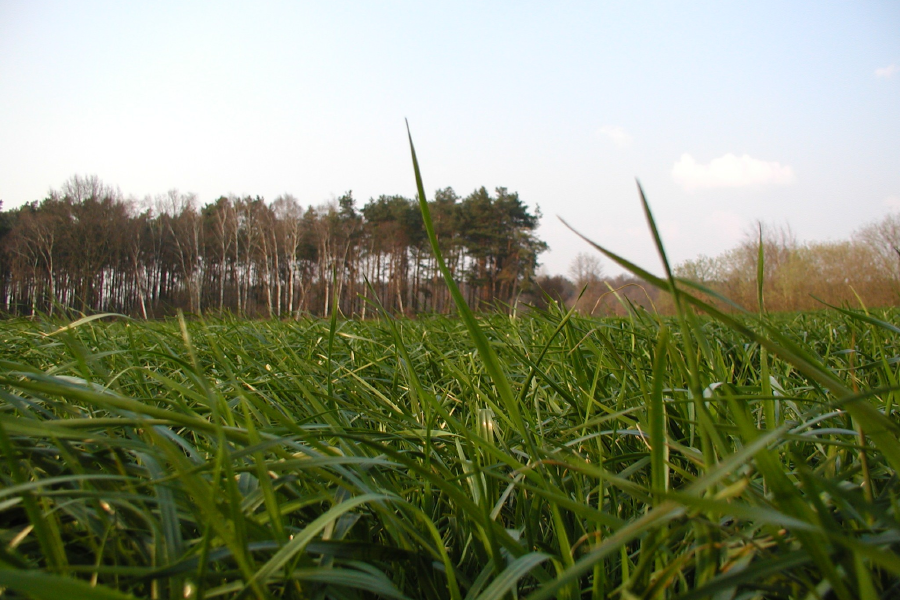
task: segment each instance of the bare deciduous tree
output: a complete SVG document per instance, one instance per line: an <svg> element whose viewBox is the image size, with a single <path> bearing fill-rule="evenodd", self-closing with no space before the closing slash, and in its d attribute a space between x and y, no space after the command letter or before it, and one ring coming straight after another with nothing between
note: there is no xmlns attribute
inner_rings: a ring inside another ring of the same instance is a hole
<svg viewBox="0 0 900 600"><path fill-rule="evenodd" d="M575 286L580 289L591 284L601 281L603 274L603 270L601 262L597 255L580 252L573 260L569 268L569 273Z"/></svg>

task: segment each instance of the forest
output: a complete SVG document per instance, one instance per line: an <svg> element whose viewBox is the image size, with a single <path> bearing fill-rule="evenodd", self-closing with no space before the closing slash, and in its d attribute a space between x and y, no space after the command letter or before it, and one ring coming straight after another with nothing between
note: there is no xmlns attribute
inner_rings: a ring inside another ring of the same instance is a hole
<svg viewBox="0 0 900 600"><path fill-rule="evenodd" d="M365 318L374 297L394 314L445 313L452 307L427 242L417 200L385 194L358 208L351 191L323 206L304 208L295 197L285 194L268 203L261 197L223 196L201 208L195 196L174 190L150 200L126 200L121 192L93 176L74 176L43 199L0 214L0 309L11 315L53 314L57 311L115 312L148 318L170 315L181 309L196 314L211 312L256 317L327 315L336 307L343 315ZM541 212L531 212L515 192L499 187L492 196L483 186L462 199L449 187L436 192L430 206L448 266L463 285L468 300L477 310L513 301L532 282L539 255L548 246L535 235Z"/></svg>
<svg viewBox="0 0 900 600"><path fill-rule="evenodd" d="M93 176L75 176L40 200L0 213L0 312L10 316L115 312L143 318L161 318L178 312L272 318L329 315L334 308L347 317L372 317L376 301L393 314L410 316L426 313L447 314L455 310L428 244L417 199L389 194L370 199L359 209L351 191L327 204L306 207L287 193L268 203L261 197L223 196L202 207L195 195L174 191L138 202ZM508 311L523 306L547 307L549 300L592 316L626 314L634 304L670 315L674 311L670 297L628 275L606 276L597 253L579 253L566 276L540 273L539 255L549 247L535 234L541 217L539 208L532 212L516 193L499 186L492 195L484 186L461 198L451 187L437 190L429 204L442 254L472 309ZM894 306L900 295L900 213L892 213L855 231L849 240L801 243L789 227L759 224L731 249L715 257L702 256L674 266L676 276L699 283L745 307L756 307L759 258L762 244L764 294L767 310L790 311L823 308L823 302L836 305Z"/></svg>

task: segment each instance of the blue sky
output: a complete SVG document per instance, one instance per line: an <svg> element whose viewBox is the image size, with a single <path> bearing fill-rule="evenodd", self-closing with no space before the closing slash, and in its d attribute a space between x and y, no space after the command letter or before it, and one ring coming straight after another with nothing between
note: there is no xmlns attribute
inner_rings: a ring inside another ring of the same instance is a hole
<svg viewBox="0 0 900 600"><path fill-rule="evenodd" d="M600 243L656 271L658 263L639 207L634 178L641 179L674 262L731 248L757 219L791 227L801 240L838 239L900 207L900 2L458 2L448 3L376 2L0 2L0 196L6 208L41 198L75 174L93 174L139 199L172 189L196 193L203 204L227 193L260 195L271 201L285 191L314 206L352 189L360 204L378 194L415 194L403 118L409 119L428 191L451 185L462 196L481 186L510 188L544 215L539 234L552 248L542 259L548 272L564 273L575 254L589 248L558 222L557 214Z"/></svg>

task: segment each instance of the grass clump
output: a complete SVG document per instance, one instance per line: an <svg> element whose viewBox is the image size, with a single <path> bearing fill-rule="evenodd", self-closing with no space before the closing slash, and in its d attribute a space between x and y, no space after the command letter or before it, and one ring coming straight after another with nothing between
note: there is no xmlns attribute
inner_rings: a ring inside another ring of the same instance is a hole
<svg viewBox="0 0 900 600"><path fill-rule="evenodd" d="M404 320L259 322L234 320L144 322L89 319L67 325L49 320L4 322L0 337L0 585L9 597L146 598L530 598L872 598L900 596L900 545L897 402L900 353L896 311L833 310L795 315L722 314L687 292L686 281L656 278L610 253L620 263L676 296L679 316L665 320L637 309L626 319L593 320L553 307L524 316L473 315L458 298L461 319L438 317Z"/></svg>

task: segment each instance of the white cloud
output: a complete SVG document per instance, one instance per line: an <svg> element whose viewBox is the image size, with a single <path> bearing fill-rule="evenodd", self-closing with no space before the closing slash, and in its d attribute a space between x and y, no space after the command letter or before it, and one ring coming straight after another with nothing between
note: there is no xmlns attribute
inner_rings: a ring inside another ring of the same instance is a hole
<svg viewBox="0 0 900 600"><path fill-rule="evenodd" d="M883 200L883 205L890 208L895 209L900 209L900 196L893 195L888 197Z"/></svg>
<svg viewBox="0 0 900 600"><path fill-rule="evenodd" d="M708 164L700 164L690 155L686 153L674 165L671 172L674 180L688 191L696 189L722 187L736 187L765 184L788 184L793 182L795 178L792 168L774 161L764 161L745 155L738 157L731 153L714 159Z"/></svg>
<svg viewBox="0 0 900 600"><path fill-rule="evenodd" d="M621 127L613 126L604 126L599 129L599 133L607 137L611 140L618 146L622 147L629 146L632 141L632 136Z"/></svg>
<svg viewBox="0 0 900 600"><path fill-rule="evenodd" d="M892 64L886 67L876 69L874 73L876 77L883 78L888 78L892 77L895 73L900 72L900 67L896 64Z"/></svg>

